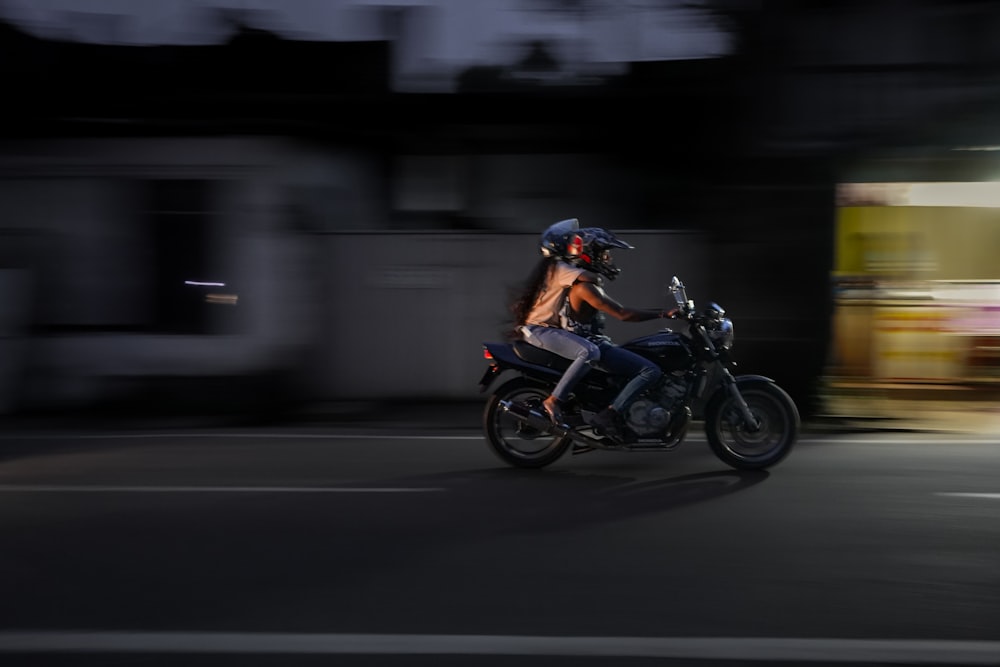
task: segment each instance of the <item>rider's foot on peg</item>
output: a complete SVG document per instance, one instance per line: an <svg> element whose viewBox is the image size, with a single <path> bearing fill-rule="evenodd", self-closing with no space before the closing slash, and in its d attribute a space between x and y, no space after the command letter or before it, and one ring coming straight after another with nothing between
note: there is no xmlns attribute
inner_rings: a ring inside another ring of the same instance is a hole
<svg viewBox="0 0 1000 667"><path fill-rule="evenodd" d="M544 410L554 425L561 425L563 422L563 417L559 402L555 397L551 395L542 401L542 406Z"/></svg>
<svg viewBox="0 0 1000 667"><path fill-rule="evenodd" d="M598 434L616 439L621 439L622 435L618 426L618 413L613 409L608 407L595 415L590 424Z"/></svg>

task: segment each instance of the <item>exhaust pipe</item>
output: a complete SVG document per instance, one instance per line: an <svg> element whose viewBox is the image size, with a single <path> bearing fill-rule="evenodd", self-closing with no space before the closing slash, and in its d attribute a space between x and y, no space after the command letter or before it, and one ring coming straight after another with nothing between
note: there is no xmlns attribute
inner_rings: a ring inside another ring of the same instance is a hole
<svg viewBox="0 0 1000 667"><path fill-rule="evenodd" d="M533 410L522 404L502 399L499 404L502 409L529 426L538 430L560 436L569 436L573 442L592 449L608 449L609 447L604 441L584 435L571 429L567 424L554 424L546 414Z"/></svg>
<svg viewBox="0 0 1000 667"><path fill-rule="evenodd" d="M552 422L547 415L541 413L535 410L530 409L525 405L502 399L499 403L504 410L516 418L541 431L550 432L560 435L565 435L569 433L569 429L562 425L557 425Z"/></svg>

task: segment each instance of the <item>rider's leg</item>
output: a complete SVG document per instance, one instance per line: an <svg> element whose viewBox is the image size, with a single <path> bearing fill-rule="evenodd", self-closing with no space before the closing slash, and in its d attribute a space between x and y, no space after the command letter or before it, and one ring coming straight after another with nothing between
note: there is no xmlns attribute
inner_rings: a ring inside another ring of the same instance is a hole
<svg viewBox="0 0 1000 667"><path fill-rule="evenodd" d="M617 346L602 346L601 365L611 373L616 375L631 376L630 380L609 406L596 415L591 424L601 432L611 435L620 435L617 428L620 416L638 393L660 379L662 372L655 363L635 353Z"/></svg>
<svg viewBox="0 0 1000 667"><path fill-rule="evenodd" d="M573 360L550 394L543 402L543 406L552 421L558 424L562 423L561 403L566 400L577 382L588 373L592 364L600 359L601 353L599 346L584 338L565 330L552 327L543 327L533 326L525 333L525 341L566 358Z"/></svg>

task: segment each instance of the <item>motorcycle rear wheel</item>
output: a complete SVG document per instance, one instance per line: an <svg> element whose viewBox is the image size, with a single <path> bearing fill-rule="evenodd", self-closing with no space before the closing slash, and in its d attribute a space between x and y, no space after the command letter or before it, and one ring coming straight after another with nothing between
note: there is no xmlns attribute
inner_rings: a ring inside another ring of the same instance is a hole
<svg viewBox="0 0 1000 667"><path fill-rule="evenodd" d="M571 443L571 437L554 434L532 427L507 412L501 405L501 401L520 403L541 414L546 414L540 404L549 394L548 388L525 378L519 377L502 384L488 399L483 414L483 427L487 442L491 450L500 460L514 467L538 469L550 465L565 454Z"/></svg>
<svg viewBox="0 0 1000 667"><path fill-rule="evenodd" d="M708 405L705 412L705 433L711 449L718 458L733 468L743 470L759 470L774 466L788 456L797 438L800 427L800 417L795 403L785 391L773 383L757 381L738 382L740 393L760 425L756 430L747 428L741 411L729 393L721 392Z"/></svg>

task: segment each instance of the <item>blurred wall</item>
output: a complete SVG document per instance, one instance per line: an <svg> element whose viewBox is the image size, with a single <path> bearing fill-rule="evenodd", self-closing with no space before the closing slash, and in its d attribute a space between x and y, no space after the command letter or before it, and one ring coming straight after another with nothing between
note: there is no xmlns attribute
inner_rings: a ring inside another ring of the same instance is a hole
<svg viewBox="0 0 1000 667"><path fill-rule="evenodd" d="M303 305L314 306L301 257L300 220L289 205L290 192L333 192L336 205L327 215L350 216L349 225L377 224L379 218L365 207L377 194L366 160L343 153L331 155L270 138L198 139L164 139L31 141L6 143L0 159L0 238L4 238L0 269L18 270L17 287L5 279L7 291L16 290L23 306L6 305L5 320L16 322L25 332L16 352L6 343L3 364L19 370L4 373L6 410L80 406L143 392L158 378L211 376L254 377L288 367L290 357L315 334Z"/></svg>
<svg viewBox="0 0 1000 667"><path fill-rule="evenodd" d="M481 342L500 339L506 327L508 290L524 279L538 258L538 233L398 233L394 234L337 234L327 239L331 268L322 311L327 331L316 359L317 394L332 399L375 398L473 398L479 393L476 385L484 369ZM693 233L616 230L637 249L617 252L614 259L624 273L607 287L610 294L625 304L642 307L663 307L673 303L666 286L676 274L689 286L689 295L700 303L712 300L712 280L704 265L707 249L705 237ZM664 326L662 322L624 323L614 321L608 323L609 334L619 343Z"/></svg>
<svg viewBox="0 0 1000 667"><path fill-rule="evenodd" d="M626 304L654 307L667 303L666 285L675 273L690 285L692 298L712 300L713 276L704 266L708 237L692 232L627 230L638 213L628 195L613 220L609 220L628 178L595 176L602 168L585 159L522 156L523 172L514 171L515 157L500 156L469 186L456 186L453 179L424 178L418 202L392 191L403 179L398 173L386 180L379 161L364 154L318 148L276 138L134 139L18 142L0 154L0 207L5 213L0 230L5 240L0 266L5 305L1 320L0 411L64 409L127 401L172 402L194 408L245 407L271 402L407 398L474 398L482 369L481 342L501 335L508 289L523 278L538 257L537 236L544 227L567 216L615 228L638 248L616 258L625 271L610 291ZM508 230L388 230L395 226L448 227L447 214L479 207L479 218ZM649 326L612 324L611 331L619 341L649 331ZM583 212L558 207L570 200ZM586 185L604 181L606 189Z"/></svg>

